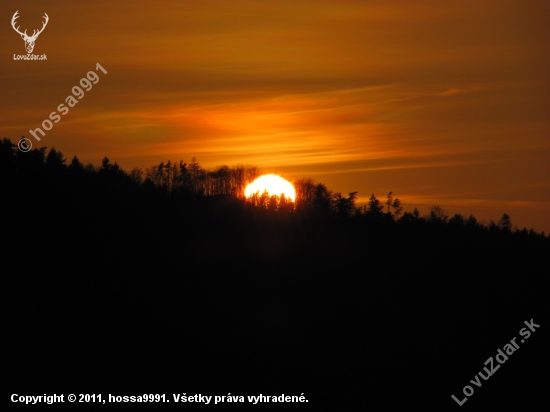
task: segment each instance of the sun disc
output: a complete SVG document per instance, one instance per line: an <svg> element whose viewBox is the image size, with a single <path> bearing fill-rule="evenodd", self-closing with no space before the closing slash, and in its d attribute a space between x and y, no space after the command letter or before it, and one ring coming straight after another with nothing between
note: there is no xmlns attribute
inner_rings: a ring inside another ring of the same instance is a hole
<svg viewBox="0 0 550 412"><path fill-rule="evenodd" d="M291 183L277 175L271 174L267 174L259 177L247 186L245 190L245 197L248 198L259 191L260 196L265 190L271 196L276 195L280 197L283 193L286 199L291 199L294 203L296 196L295 189Z"/></svg>

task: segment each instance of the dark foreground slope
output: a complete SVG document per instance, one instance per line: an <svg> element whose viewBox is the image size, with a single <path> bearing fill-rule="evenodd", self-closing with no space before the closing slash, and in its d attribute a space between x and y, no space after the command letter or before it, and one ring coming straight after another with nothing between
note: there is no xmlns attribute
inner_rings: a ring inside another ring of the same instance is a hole
<svg viewBox="0 0 550 412"><path fill-rule="evenodd" d="M260 210L231 197L204 198L193 201L169 198L154 191L128 192L108 184L12 185L4 182L1 199L1 271L5 286L9 349L4 355L8 362L8 392L21 394L66 393L96 393L125 395L145 393L231 395L304 395L318 411L328 403L354 403L362 409L373 407L419 406L429 410L449 410L459 407L450 395L463 399L462 388L469 384L476 391L462 408L488 408L529 407L546 400L548 360L548 239L419 223L403 225L345 221ZM541 325L480 388L470 383L492 357L523 329L525 320Z"/></svg>

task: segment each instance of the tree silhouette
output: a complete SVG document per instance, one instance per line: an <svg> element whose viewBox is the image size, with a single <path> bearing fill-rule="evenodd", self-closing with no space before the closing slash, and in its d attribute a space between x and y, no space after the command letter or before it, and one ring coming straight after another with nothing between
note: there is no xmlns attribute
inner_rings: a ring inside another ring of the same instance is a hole
<svg viewBox="0 0 550 412"><path fill-rule="evenodd" d="M80 353L87 353L85 382L99 382L112 393L125 393L152 376L163 384L179 379L183 367L194 383L203 382L212 393L221 393L231 378L253 388L257 380L266 388L301 387L306 381L319 392L307 396L320 403L325 393L361 393L364 383L341 368L354 360L353 372L365 370L387 409L394 393L406 393L406 403L430 381L448 404L451 392L464 388L464 377L430 380L444 357L448 370L460 369L467 374L502 342L502 336L491 335L486 325L498 323L497 331L520 329L525 319L537 318L546 305L548 255L550 238L527 229L507 233L511 223L508 215L489 226L458 214L446 220L444 212L433 207L425 220L418 210L398 212L395 196L390 205L391 218L374 194L358 214L356 192L333 194L324 184L307 181L296 192L302 206L296 211L287 197L256 193L248 201L235 197L258 171L247 167L221 166L208 170L169 160L151 168L150 173L135 169L128 173L107 159L83 167L76 155L62 173L51 173L51 165L60 163L58 151L47 160L46 147L22 153L7 138L0 142L0 225L3 278L10 287L6 303L10 310L9 334L15 366L8 365L8 391L23 387L36 394L48 379L59 386L70 386ZM405 375L387 385L387 378L377 384L375 378L396 369ZM471 334L485 333L473 346ZM472 368L462 368L463 359L471 359ZM43 353L55 354L55 369L51 362ZM537 378L548 362L540 362ZM464 355L454 361L450 351ZM374 329L382 339L370 339ZM136 370L135 359L144 358ZM326 381L326 374L340 378ZM454 327L441 329L443 322Z"/></svg>
<svg viewBox="0 0 550 412"><path fill-rule="evenodd" d="M397 220L402 211L403 208L401 202L398 198L394 198L392 203L391 206L394 210L395 219Z"/></svg>
<svg viewBox="0 0 550 412"><path fill-rule="evenodd" d="M512 224L510 218L510 216L506 214L503 214L498 223L498 227L502 230L507 232L511 232L512 228Z"/></svg>
<svg viewBox="0 0 550 412"><path fill-rule="evenodd" d="M47 166L52 169L59 169L65 164L66 160L61 152L56 151L53 147L52 148L46 157L45 161Z"/></svg>
<svg viewBox="0 0 550 412"><path fill-rule="evenodd" d="M16 170L16 165L17 159L15 155L16 145L12 143L10 139L4 138L0 142L0 172L2 175L2 177L7 177L12 175Z"/></svg>
<svg viewBox="0 0 550 412"><path fill-rule="evenodd" d="M426 217L427 220L431 222L439 222L446 223L448 219L448 214L444 209L437 205L430 208L429 207L430 212L429 213Z"/></svg>
<svg viewBox="0 0 550 412"><path fill-rule="evenodd" d="M143 183L143 171L139 168L135 168L130 171L129 175L132 180L138 184L138 185Z"/></svg>
<svg viewBox="0 0 550 412"><path fill-rule="evenodd" d="M462 226L465 224L465 220L463 216L460 214L454 214L449 220L449 224L453 226Z"/></svg>
<svg viewBox="0 0 550 412"><path fill-rule="evenodd" d="M390 208L393 202L393 191L390 191L387 196L387 202L386 200L387 209L387 213L390 214L391 214Z"/></svg>
<svg viewBox="0 0 550 412"><path fill-rule="evenodd" d="M314 210L324 214L329 214L332 210L332 192L328 190L324 184L320 183L315 186L315 192L313 202L313 206Z"/></svg>
<svg viewBox="0 0 550 412"><path fill-rule="evenodd" d="M280 195L279 204L278 208L280 211L289 212L293 211L295 207L295 203L289 198L286 197L284 193Z"/></svg>
<svg viewBox="0 0 550 412"><path fill-rule="evenodd" d="M268 194L267 190L264 190L263 194L262 192L259 198L259 207L267 209L269 207L270 197L269 192Z"/></svg>
<svg viewBox="0 0 550 412"><path fill-rule="evenodd" d="M298 179L293 183L296 193L296 205L297 209L304 210L311 209L314 205L314 201L316 194L316 182L312 179Z"/></svg>
<svg viewBox="0 0 550 412"><path fill-rule="evenodd" d="M71 162L68 167L70 171L81 171L84 169L83 166L79 160L76 155L72 158Z"/></svg>
<svg viewBox="0 0 550 412"><path fill-rule="evenodd" d="M369 199L369 201L367 205L366 212L369 216L380 216L384 207L379 200L375 197L374 192Z"/></svg>
<svg viewBox="0 0 550 412"><path fill-rule="evenodd" d="M472 215L470 215L466 221L465 224L467 227L474 228L478 227L478 222L476 218Z"/></svg>
<svg viewBox="0 0 550 412"><path fill-rule="evenodd" d="M334 205L335 210L338 217L343 218L347 218L353 216L355 213L356 208L355 203L357 196L357 192L350 192L347 198L343 197L339 191L333 195Z"/></svg>

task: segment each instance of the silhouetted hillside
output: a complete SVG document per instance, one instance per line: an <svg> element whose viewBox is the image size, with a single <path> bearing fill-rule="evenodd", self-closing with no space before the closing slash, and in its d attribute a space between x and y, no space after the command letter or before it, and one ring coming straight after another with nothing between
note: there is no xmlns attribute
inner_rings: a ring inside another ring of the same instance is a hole
<svg viewBox="0 0 550 412"><path fill-rule="evenodd" d="M506 219L490 226L479 225L474 218L448 217L436 206L426 218L407 211L398 218L392 199L389 214L373 195L367 208L356 208L354 192L345 198L311 181L302 184L302 203L292 210L256 206L227 192L239 187L220 183L238 167L210 179L210 197L189 177L155 182L136 171L128 174L104 158L101 168L81 165L76 156L68 166L58 151L34 150L28 153L17 152L6 138L0 146L0 191L2 274L6 282L9 329L9 389L38 394L47 392L132 394L147 393L197 393L214 395L303 394L315 405L353 403L357 408L386 406L390 411L400 406L445 410L458 407L450 395L463 399L462 389L485 365L531 319L541 326L495 374L476 391L463 408L532 407L544 399L548 361L546 329L550 239L539 233L511 229Z"/></svg>

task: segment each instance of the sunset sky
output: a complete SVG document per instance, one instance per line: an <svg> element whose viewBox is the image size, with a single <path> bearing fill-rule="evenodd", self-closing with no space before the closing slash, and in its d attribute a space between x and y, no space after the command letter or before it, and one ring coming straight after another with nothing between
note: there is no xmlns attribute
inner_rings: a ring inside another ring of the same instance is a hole
<svg viewBox="0 0 550 412"><path fill-rule="evenodd" d="M92 1L2 1L0 6L1 91L0 134L16 142L23 136L31 139L34 147L56 147L69 159L76 154L82 162L98 165L105 155L126 170L196 157L204 168L242 163L258 166L265 173L278 173L290 180L308 176L339 192L359 191L359 204L364 204L372 193L383 199L391 189L409 212L416 207L425 215L429 206L439 205L451 213L473 214L480 220L497 220L507 212L515 225L550 233L550 4L547 0L451 1L429 0L276 0ZM109 72L99 74L99 82L37 143L28 131L36 128L60 105L97 62ZM18 10L20 31L40 29L45 11L50 21L37 39L33 54L47 54L47 61L16 61L13 56L26 54L23 40L11 27L12 16Z"/></svg>

